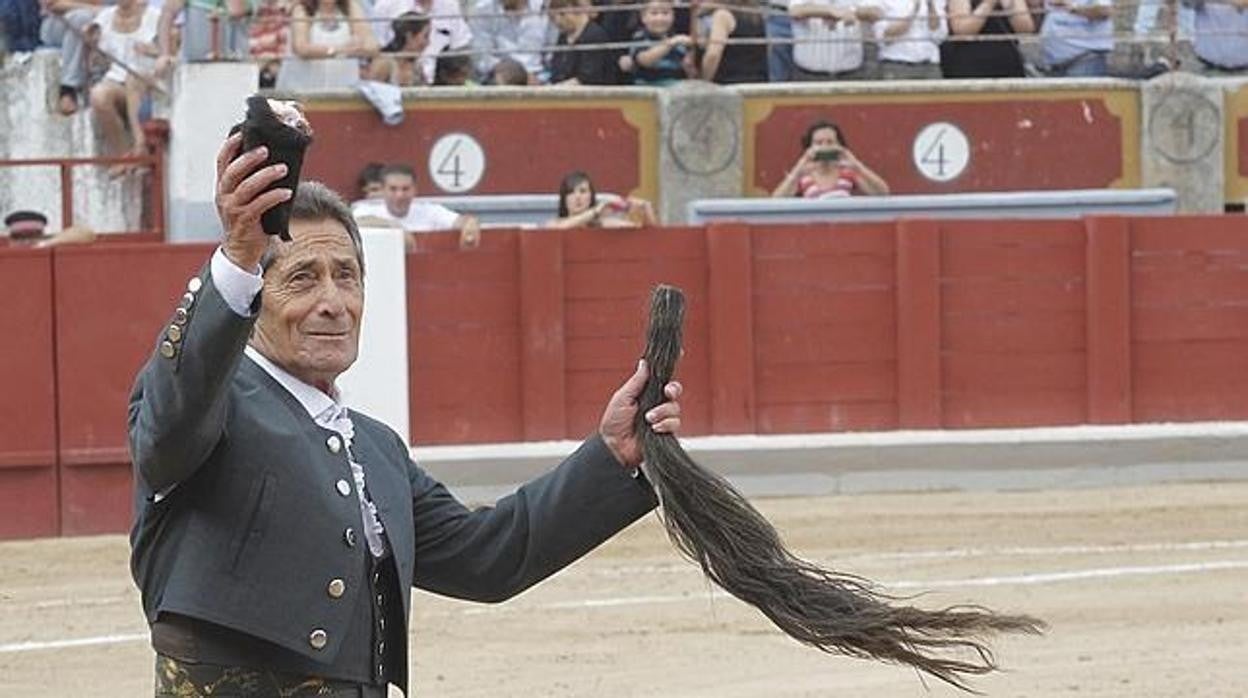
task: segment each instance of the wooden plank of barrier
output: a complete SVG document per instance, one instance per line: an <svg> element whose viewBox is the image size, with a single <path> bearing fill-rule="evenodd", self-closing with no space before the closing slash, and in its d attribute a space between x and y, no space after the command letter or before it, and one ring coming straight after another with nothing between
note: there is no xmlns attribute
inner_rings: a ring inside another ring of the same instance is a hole
<svg viewBox="0 0 1248 698"><path fill-rule="evenodd" d="M897 384L898 420L900 428L938 428L943 426L941 344L941 225L933 221L903 220L896 227L897 329Z"/></svg>
<svg viewBox="0 0 1248 698"><path fill-rule="evenodd" d="M212 246L202 245L118 244L57 248L54 258L56 317L56 356L62 528L68 535L127 531L131 522L131 469L126 445L127 403L136 373L154 349L158 334L186 289L188 281L210 257Z"/></svg>
<svg viewBox="0 0 1248 698"><path fill-rule="evenodd" d="M558 439L567 437L566 408L566 338L564 318L564 290L563 235L562 231L527 231L519 233L520 356L523 435L526 440Z"/></svg>
<svg viewBox="0 0 1248 698"><path fill-rule="evenodd" d="M751 238L751 228L742 224L714 224L707 228L707 245L709 276L710 316L709 320L710 342L711 412L712 432L718 434L755 433L754 332Z"/></svg>
<svg viewBox="0 0 1248 698"><path fill-rule="evenodd" d="M1087 235L1086 269L1087 373L1088 421L1097 424L1128 423L1132 420L1131 345L1130 225L1128 219L1119 217L1093 217L1085 220Z"/></svg>
<svg viewBox="0 0 1248 698"><path fill-rule="evenodd" d="M59 519L53 322L54 318L52 262L50 250L0 249L0 296L6 299L0 313L6 332L0 347L0 384L5 386L8 408L0 422L0 512L0 539L56 535L59 531Z"/></svg>
<svg viewBox="0 0 1248 698"><path fill-rule="evenodd" d="M518 247L516 231L490 230L476 249L460 250L458 233L440 232L417 234L406 259L409 348L409 421L411 442L422 445L519 441L523 435L521 397Z"/></svg>

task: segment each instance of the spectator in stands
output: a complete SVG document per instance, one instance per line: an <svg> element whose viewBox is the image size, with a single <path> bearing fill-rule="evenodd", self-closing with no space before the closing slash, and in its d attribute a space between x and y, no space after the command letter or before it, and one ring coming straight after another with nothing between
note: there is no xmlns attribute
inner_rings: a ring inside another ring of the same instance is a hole
<svg viewBox="0 0 1248 698"><path fill-rule="evenodd" d="M617 68L614 51L608 50L557 50L550 59L551 73L550 84L573 85L611 85L617 83ZM557 49L607 43L609 39L605 31L592 19L588 0L550 0L549 7L552 22L560 32L556 45Z"/></svg>
<svg viewBox="0 0 1248 698"><path fill-rule="evenodd" d="M41 24L41 0L2 0L0 4L0 61L7 52L26 52L33 51L39 45Z"/></svg>
<svg viewBox="0 0 1248 698"><path fill-rule="evenodd" d="M408 12L416 12L430 17L431 27L429 42L419 62L424 84L435 84L436 58L443 52L468 50L472 46L473 32L463 15L459 0L375 0L372 13L375 19L392 20ZM389 22L375 22L379 42L383 45L389 43L391 28Z"/></svg>
<svg viewBox="0 0 1248 698"><path fill-rule="evenodd" d="M353 205L353 214L360 226L377 225L400 227L409 234L441 230L459 230L461 247L476 247L480 238L480 228L478 220L474 216L458 214L439 204L416 201L415 172L407 165L389 165L382 172L384 189L382 199L360 201Z"/></svg>
<svg viewBox="0 0 1248 698"><path fill-rule="evenodd" d="M375 56L379 49L373 33L366 20L367 16L357 0L300 0L294 6L292 12L292 54L303 59L349 57L365 59Z"/></svg>
<svg viewBox="0 0 1248 698"><path fill-rule="evenodd" d="M157 73L164 76L171 69L175 52L188 62L216 60L242 60L248 58L250 51L249 21L252 7L249 0L162 0L159 27L160 60L157 65ZM182 16L180 33L174 28L178 15Z"/></svg>
<svg viewBox="0 0 1248 698"><path fill-rule="evenodd" d="M475 86L476 82L473 78L473 63L471 57L464 55L440 55L436 61L434 86Z"/></svg>
<svg viewBox="0 0 1248 698"><path fill-rule="evenodd" d="M778 198L795 196L814 199L861 195L886 195L891 192L885 180L859 160L849 148L841 130L834 122L824 120L813 123L801 138L802 154L771 195Z"/></svg>
<svg viewBox="0 0 1248 698"><path fill-rule="evenodd" d="M1194 8L1194 52L1201 65L1200 72L1208 76L1229 75L1238 75L1248 71L1248 0L1183 0L1184 4Z"/></svg>
<svg viewBox="0 0 1248 698"><path fill-rule="evenodd" d="M697 77L697 71L693 55L693 41L687 34L673 34L675 12L670 0L647 0L640 13L641 26L630 39L635 45L629 49L629 54L620 58L621 71L632 75L633 83L640 85L662 86L690 77Z"/></svg>
<svg viewBox="0 0 1248 698"><path fill-rule="evenodd" d="M867 63L864 41L872 36L872 24L883 16L879 6L870 2L859 3L852 0L794 0L790 5L794 36L797 43L794 47L795 79L807 81L872 79L874 76Z"/></svg>
<svg viewBox="0 0 1248 698"><path fill-rule="evenodd" d="M1108 56L1113 47L1112 0L1046 0L1046 13L1041 29L1041 39L1046 73L1056 77L1097 77L1108 75Z"/></svg>
<svg viewBox="0 0 1248 698"><path fill-rule="evenodd" d="M1035 33L1036 25L1026 0L949 0L949 37L941 46L941 65L944 78L1026 77L1025 69L1016 39L1002 40L957 41L957 37L992 36Z"/></svg>
<svg viewBox="0 0 1248 698"><path fill-rule="evenodd" d="M1135 41L1132 45L1134 67L1139 77L1148 78L1171 70L1196 67L1200 63L1193 52L1192 39L1194 32L1194 9L1183 4L1170 5L1168 0L1141 0L1138 5L1133 27ZM1169 39L1170 30L1175 30L1177 40L1172 48ZM1172 13L1172 6L1178 11Z"/></svg>
<svg viewBox="0 0 1248 698"><path fill-rule="evenodd" d="M73 225L51 234L47 231L47 219L41 212L27 210L19 210L11 213L5 217L4 222L10 246L22 246L29 245L39 248L94 242L96 234L91 228L84 225Z"/></svg>
<svg viewBox="0 0 1248 698"><path fill-rule="evenodd" d="M260 71L259 83L262 90L274 87L282 59L289 52L289 30L290 6L288 0L259 0L255 7L255 12L249 28L249 49L251 57L258 62Z"/></svg>
<svg viewBox="0 0 1248 698"><path fill-rule="evenodd" d="M46 216L39 212L30 210L18 210L10 213L3 219L9 244L27 244L35 241L43 237L48 222Z"/></svg>
<svg viewBox="0 0 1248 698"><path fill-rule="evenodd" d="M942 77L940 66L940 46L948 33L946 0L881 0L881 10L885 18L875 24L880 47L879 51L880 79L938 79Z"/></svg>
<svg viewBox="0 0 1248 698"><path fill-rule="evenodd" d="M509 59L522 66L526 73L526 82L532 84L544 83L550 78L542 61L543 48L555 42L557 33L544 11L543 0L475 0L469 18L473 39L473 48L476 53L476 73L485 81L502 59Z"/></svg>
<svg viewBox="0 0 1248 698"><path fill-rule="evenodd" d="M511 57L501 59L495 63L487 78L487 84L498 86L502 85L511 86L523 86L531 84L534 75L528 72L525 66Z"/></svg>
<svg viewBox="0 0 1248 698"><path fill-rule="evenodd" d="M374 162L370 162L363 167L357 176L356 184L359 195L359 200L380 200L384 198L384 180L382 174L385 169L385 164Z"/></svg>
<svg viewBox="0 0 1248 698"><path fill-rule="evenodd" d="M39 39L43 45L60 48L61 77L57 106L59 113L67 116L76 113L79 107L79 100L88 86L88 69L83 35L99 11L102 4L102 0L42 0L44 15L41 23Z"/></svg>
<svg viewBox="0 0 1248 698"><path fill-rule="evenodd" d="M792 80L794 74L793 43L793 23L789 11L793 0L769 0L765 17L765 33L769 42L767 47L768 77L769 82L786 82Z"/></svg>
<svg viewBox="0 0 1248 698"><path fill-rule="evenodd" d="M638 198L599 201L592 180L585 172L575 171L565 176L559 186L558 217L547 224L550 228L565 229L587 227L620 228L646 226L654 226L658 224L652 205L648 201Z"/></svg>
<svg viewBox="0 0 1248 698"><path fill-rule="evenodd" d="M88 42L112 59L106 74L90 91L90 101L94 118L104 142L106 155L125 154L127 129L132 143L129 155L147 154L141 122L141 111L150 110L150 98L148 93L155 70L155 60L159 53L157 45L160 11L148 5L146 0L120 0L116 5L104 8L94 19L86 35ZM122 165L111 168L113 175L131 170L131 166Z"/></svg>
<svg viewBox="0 0 1248 698"><path fill-rule="evenodd" d="M722 3L698 5L698 45L700 55L697 60L699 76L703 79L721 84L762 83L767 81L767 53L764 43L727 43L731 41L753 42L766 38L763 18L757 12L754 0L728 0Z"/></svg>
<svg viewBox="0 0 1248 698"><path fill-rule="evenodd" d="M399 86L413 86L425 84L424 77L417 64L418 57L422 55L428 45L431 32L431 24L428 16L415 12L409 12L401 15L392 22L392 37L389 43L381 49L381 55L372 61L369 68L370 79Z"/></svg>

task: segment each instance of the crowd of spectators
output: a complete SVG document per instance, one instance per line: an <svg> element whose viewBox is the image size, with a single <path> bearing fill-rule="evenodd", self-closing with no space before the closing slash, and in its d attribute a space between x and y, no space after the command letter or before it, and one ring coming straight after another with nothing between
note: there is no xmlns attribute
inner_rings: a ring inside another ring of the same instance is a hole
<svg viewBox="0 0 1248 698"><path fill-rule="evenodd" d="M92 48L99 47L126 67L109 69L113 83L124 84L127 76L163 76L174 60L251 59L261 63L262 87L279 83L283 71L298 75L302 63L337 60L355 75L403 87L442 84L666 85L689 78L723 83L960 77L1091 76L1118 74L1108 59L1118 41L1139 47L1127 75L1146 76L1174 67L1213 75L1248 71L1248 0L1140 0L1115 4L1113 0L765 0L722 0L693 3L651 0L5 0L1 15L11 48L57 47L62 51L63 78L57 110L70 115L90 93ZM116 45L92 44L91 33L108 34L102 15L136 36L119 57ZM125 119L121 93L110 87L107 102ZM1115 32L1115 13L1133 12L1135 22L1118 21L1131 30ZM135 6L142 21L133 29L127 23ZM158 12L156 37L150 37L152 12ZM1020 38L1038 48L1020 52ZM285 86L299 88L298 78Z"/></svg>

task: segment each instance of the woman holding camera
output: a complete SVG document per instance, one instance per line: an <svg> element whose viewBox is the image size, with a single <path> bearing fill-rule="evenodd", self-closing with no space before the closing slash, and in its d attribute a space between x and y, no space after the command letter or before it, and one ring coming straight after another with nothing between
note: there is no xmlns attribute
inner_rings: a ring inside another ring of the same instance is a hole
<svg viewBox="0 0 1248 698"><path fill-rule="evenodd" d="M796 196L815 199L855 195L888 195L890 191L886 181L863 163L850 151L839 126L831 121L818 121L807 129L801 140L803 153L772 193L772 197L781 198Z"/></svg>
<svg viewBox="0 0 1248 698"><path fill-rule="evenodd" d="M593 184L588 175L580 170L565 175L560 185L559 194L558 217L547 224L549 228L564 229L586 227L623 228L627 227L654 226L658 224L651 202L638 198L599 201Z"/></svg>

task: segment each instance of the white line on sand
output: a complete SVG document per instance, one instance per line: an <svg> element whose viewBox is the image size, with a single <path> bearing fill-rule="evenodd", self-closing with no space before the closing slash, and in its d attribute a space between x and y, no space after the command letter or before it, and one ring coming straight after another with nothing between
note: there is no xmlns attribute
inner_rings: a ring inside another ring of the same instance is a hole
<svg viewBox="0 0 1248 698"><path fill-rule="evenodd" d="M120 634L46 641L35 641L5 644L0 645L0 653L11 653L81 647L118 644L139 641L146 641L149 636L147 632L142 633Z"/></svg>
<svg viewBox="0 0 1248 698"><path fill-rule="evenodd" d="M982 586L1032 585L1113 577L1201 573L1240 569L1248 569L1248 559L1168 565L1116 567L997 577L977 577L961 579L901 580L879 582L884 591L903 589L927 589ZM660 596L619 597L547 603L528 606L513 605L474 607L460 611L465 615L541 610L566 610L689 602L725 598L729 595L718 589L712 589L707 593Z"/></svg>
<svg viewBox="0 0 1248 698"><path fill-rule="evenodd" d="M1153 543L1094 545L962 548L823 556L815 560L838 567L850 563L882 561L962 559L985 557L1022 557L1148 553L1200 552L1214 550L1233 550L1248 549L1248 539L1170 543L1163 542ZM680 561L650 565L616 566L590 570L593 575L616 577L638 574L673 573L686 573L690 568L690 562Z"/></svg>
<svg viewBox="0 0 1248 698"><path fill-rule="evenodd" d="M959 579L899 580L880 583L885 590L922 589L987 586L1032 585L1115 577L1202 573L1241 569L1248 569L1248 560L1225 560L1182 564L1096 568L1082 570L993 577L975 577ZM459 611L464 615L472 615L540 610L572 610L703 601L727 597L726 592L711 588L706 594L667 595L602 598L529 605L479 606ZM148 640L148 634L144 632L67 639L0 644L0 654L118 644Z"/></svg>

